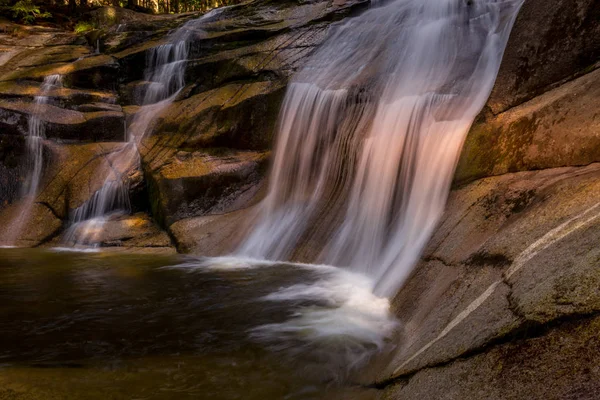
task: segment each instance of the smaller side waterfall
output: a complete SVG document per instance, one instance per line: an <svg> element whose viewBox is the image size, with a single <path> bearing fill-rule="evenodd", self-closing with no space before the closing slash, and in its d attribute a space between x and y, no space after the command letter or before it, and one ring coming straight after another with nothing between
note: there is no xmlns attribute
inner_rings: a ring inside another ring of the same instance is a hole
<svg viewBox="0 0 600 400"><path fill-rule="evenodd" d="M31 163L31 168L26 181L23 187L23 196L35 196L38 190L42 174L43 158L43 140L45 137L45 123L41 119L39 115L43 111L43 107L49 102L48 92L58 87L62 87L62 76L57 74L48 76L44 79L40 89L40 94L34 98L34 108L33 113L29 116L28 127L27 143L28 151L28 157Z"/></svg>
<svg viewBox="0 0 600 400"><path fill-rule="evenodd" d="M185 84L185 71L189 50L189 40L193 32L200 33L203 21L217 15L221 10L214 10L197 19L189 21L170 35L169 42L149 50L147 55L144 79L147 83L141 107L127 128L127 145L108 162L114 165L121 165L121 173L135 169L141 163L137 146L143 138L151 129L156 119L175 99ZM63 238L65 244L97 246L105 223L113 216L131 213L128 178L124 176L113 177L115 172L112 168L102 187L85 203L71 213L70 226Z"/></svg>
<svg viewBox="0 0 600 400"><path fill-rule="evenodd" d="M19 237L25 224L29 219L42 178L44 159L43 154L44 150L45 128L45 123L39 115L45 112L45 107L50 101L49 93L54 89L62 87L62 76L58 74L46 76L40 87L39 94L34 97L33 108L28 120L28 130L26 135L27 151L27 167L28 171L24 182L21 188L21 196L22 200L20 206L17 216L10 224L6 232L7 243L12 245Z"/></svg>

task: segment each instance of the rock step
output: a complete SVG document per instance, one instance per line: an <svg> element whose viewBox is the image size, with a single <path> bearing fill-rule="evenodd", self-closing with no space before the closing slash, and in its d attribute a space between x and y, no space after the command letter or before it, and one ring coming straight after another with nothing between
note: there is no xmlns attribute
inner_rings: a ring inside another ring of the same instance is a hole
<svg viewBox="0 0 600 400"><path fill-rule="evenodd" d="M459 184L487 176L529 170L582 165L600 161L600 115L597 111L598 98L600 98L600 68L559 87L483 122L475 123L468 136L455 175L455 182Z"/></svg>
<svg viewBox="0 0 600 400"><path fill-rule="evenodd" d="M209 150L190 152L178 151L170 162L155 170L146 172L153 213L161 224L166 227L181 219L198 216L228 213L245 207L259 190L268 162L268 152L237 151L213 149Z"/></svg>
<svg viewBox="0 0 600 400"><path fill-rule="evenodd" d="M38 105L31 102L0 100L0 126L4 134L18 134L25 135L28 131L30 118L33 114L45 124L45 136L49 139L84 142L95 141L124 141L126 136L125 121L125 114L121 111L103 111L83 112L65 109L49 104Z"/></svg>
<svg viewBox="0 0 600 400"><path fill-rule="evenodd" d="M90 90L74 89L63 87L59 88L54 88L44 93L50 100L50 103L61 106L63 108L73 108L79 104L90 103L100 103L115 104L117 99L114 93L108 91ZM31 101L36 96L40 95L40 82L32 81L7 81L5 82L0 82L0 99L7 100Z"/></svg>

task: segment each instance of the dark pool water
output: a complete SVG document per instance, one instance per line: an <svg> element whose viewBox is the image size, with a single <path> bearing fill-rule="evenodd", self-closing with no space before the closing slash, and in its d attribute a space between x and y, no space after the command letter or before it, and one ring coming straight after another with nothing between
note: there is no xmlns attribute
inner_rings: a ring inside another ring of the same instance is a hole
<svg viewBox="0 0 600 400"><path fill-rule="evenodd" d="M362 399L375 399L377 392L357 384L372 355L381 350L346 333L327 336L325 340L314 343L315 331L309 326L296 323L290 327L285 324L306 310L326 315L336 302L323 296L285 296L277 301L264 300L283 288L300 288L305 291L324 278L322 272L290 265L275 265L247 268L214 267L219 261L208 262L172 256L127 254L59 252L27 249L1 249L0 254L0 399ZM367 354L355 368L348 368L350 358L363 353Z"/></svg>

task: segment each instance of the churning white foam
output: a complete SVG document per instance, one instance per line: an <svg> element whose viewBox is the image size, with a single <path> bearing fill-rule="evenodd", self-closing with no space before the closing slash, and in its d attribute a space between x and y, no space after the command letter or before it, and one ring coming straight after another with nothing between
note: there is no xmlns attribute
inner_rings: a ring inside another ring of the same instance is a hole
<svg viewBox="0 0 600 400"><path fill-rule="evenodd" d="M264 324L251 328L248 333L251 339L285 355L290 356L291 361L301 358L320 363L325 366L333 376L340 376L362 365L375 354L390 346L390 339L398 326L398 322L390 311L390 304L387 298L376 296L373 291L374 281L367 276L332 266L300 263L284 263L236 257L218 257L193 260L177 265L165 267L188 270L188 272L217 271L235 271L273 267L290 267L310 272L309 276L293 280L288 286L276 288L269 294L250 301L281 303L282 308L288 308L289 317L282 322Z"/></svg>

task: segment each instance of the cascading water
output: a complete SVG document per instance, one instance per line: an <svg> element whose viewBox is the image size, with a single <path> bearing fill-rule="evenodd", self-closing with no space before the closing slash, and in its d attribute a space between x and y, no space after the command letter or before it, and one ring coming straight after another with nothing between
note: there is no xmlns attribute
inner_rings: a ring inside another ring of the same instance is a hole
<svg viewBox="0 0 600 400"><path fill-rule="evenodd" d="M311 58L289 87L280 115L279 130L268 195L262 205L262 218L239 252L250 257L274 260L293 259L293 251L304 242L324 244L317 261L363 273L372 279L375 294L392 296L407 278L442 214L461 147L472 122L484 105L492 89L512 26L523 0L395 0L337 26L327 41Z"/></svg>
<svg viewBox="0 0 600 400"><path fill-rule="evenodd" d="M40 89L40 95L34 97L34 112L29 116L27 141L29 158L31 159L31 171L23 188L23 195L28 196L36 196L41 178L43 162L43 140L45 137L45 125L38 115L42 112L43 106L49 102L48 92L58 87L62 87L62 76L57 74L45 77Z"/></svg>
<svg viewBox="0 0 600 400"><path fill-rule="evenodd" d="M129 170L139 163L139 154L137 146L158 116L172 103L185 84L185 68L188 57L189 47L189 40L193 32L201 31L201 26L203 22L217 14L221 10L214 10L197 19L189 21L171 35L168 43L159 46L148 51L146 63L147 67L144 74L147 84L141 107L134 117L127 130L127 146L113 157L111 163L126 166L123 170ZM128 184L127 177L119 176L115 179L112 175L106 179L101 189L94 194L91 199L72 212L70 227L62 239L66 244L85 245L97 245L99 235L102 231L105 223L114 215L130 214L131 207L128 195Z"/></svg>
<svg viewBox="0 0 600 400"><path fill-rule="evenodd" d="M49 92L62 86L62 75L55 74L45 77L40 87L40 94L34 97L33 110L28 119L28 130L26 138L27 148L28 172L24 183L21 189L22 204L16 218L10 224L6 237L8 243L13 243L19 236L25 223L29 218L38 191L42 176L43 165L44 161L43 157L45 133L45 122L40 118L40 114L44 111L44 106L50 102Z"/></svg>

